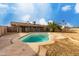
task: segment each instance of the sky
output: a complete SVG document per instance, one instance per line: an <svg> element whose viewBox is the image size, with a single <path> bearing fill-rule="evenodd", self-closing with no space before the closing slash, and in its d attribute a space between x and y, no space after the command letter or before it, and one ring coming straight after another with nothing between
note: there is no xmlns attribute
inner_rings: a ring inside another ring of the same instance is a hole
<svg viewBox="0 0 79 59"><path fill-rule="evenodd" d="M56 22L56 23L64 25L65 23L66 26L73 27L79 27L79 4L77 3L0 3L0 25L2 26L6 26L10 25L10 22L27 22L28 21L32 23L34 21L36 21L37 24L47 25L48 22ZM64 19L64 24L63 22Z"/></svg>

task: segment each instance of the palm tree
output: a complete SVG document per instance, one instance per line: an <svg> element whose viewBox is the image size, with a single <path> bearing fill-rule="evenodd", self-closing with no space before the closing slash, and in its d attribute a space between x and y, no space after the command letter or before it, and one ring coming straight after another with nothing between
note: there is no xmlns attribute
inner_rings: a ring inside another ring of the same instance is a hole
<svg viewBox="0 0 79 59"><path fill-rule="evenodd" d="M53 32L60 30L58 31L61 31L61 26L57 24L54 22L49 22L48 25L50 29L50 31L54 31Z"/></svg>
<svg viewBox="0 0 79 59"><path fill-rule="evenodd" d="M34 26L36 23L36 21L33 21Z"/></svg>
<svg viewBox="0 0 79 59"><path fill-rule="evenodd" d="M64 27L66 26L66 22L63 18L62 22Z"/></svg>

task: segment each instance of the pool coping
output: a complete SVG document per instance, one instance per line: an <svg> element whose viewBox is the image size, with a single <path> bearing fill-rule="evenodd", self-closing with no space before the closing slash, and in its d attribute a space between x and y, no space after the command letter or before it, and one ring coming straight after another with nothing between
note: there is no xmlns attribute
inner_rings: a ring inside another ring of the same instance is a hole
<svg viewBox="0 0 79 59"><path fill-rule="evenodd" d="M59 40L53 35L52 34L51 32L45 32L43 33L48 33L49 37L49 40L45 42L35 42L29 43L25 43L19 40L21 38L27 35L32 34L30 33L32 32L28 33L16 39L13 39L13 43L17 43L26 44L33 45L37 44L38 45L42 45L51 44L55 42L55 40ZM66 37L62 38L58 38L60 39L64 39ZM38 32L33 32L36 33L40 33Z"/></svg>
<svg viewBox="0 0 79 59"><path fill-rule="evenodd" d="M51 33L48 33L49 39L48 41L44 42L35 42L29 43L25 43L19 40L21 38L25 36L31 34L29 33L26 34L16 39L13 39L13 43L18 43L31 45L36 45L34 44L39 45L43 45L55 43L53 42L55 41L51 39L54 39L54 35L52 38ZM46 31L46 33L47 33L47 32Z"/></svg>
<svg viewBox="0 0 79 59"><path fill-rule="evenodd" d="M34 35L38 35L38 33L30 33L32 34L28 33L30 34L24 35L24 36L20 38L19 38L22 43L22 41L24 39L21 39L26 36L28 37L34 34ZM39 33L40 35L43 34L47 34L48 38L47 36L48 40L46 41L42 41L45 42L49 41L49 34L47 33ZM41 42L24 42L25 44L28 43L43 43Z"/></svg>

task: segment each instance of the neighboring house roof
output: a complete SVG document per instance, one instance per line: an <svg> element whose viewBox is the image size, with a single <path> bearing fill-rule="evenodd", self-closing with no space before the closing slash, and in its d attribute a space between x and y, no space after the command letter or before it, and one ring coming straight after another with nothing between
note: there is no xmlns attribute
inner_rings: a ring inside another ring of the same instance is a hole
<svg viewBox="0 0 79 59"><path fill-rule="evenodd" d="M29 23L17 22L11 22L11 26L37 26L42 27L46 27L46 25L42 25L38 24Z"/></svg>

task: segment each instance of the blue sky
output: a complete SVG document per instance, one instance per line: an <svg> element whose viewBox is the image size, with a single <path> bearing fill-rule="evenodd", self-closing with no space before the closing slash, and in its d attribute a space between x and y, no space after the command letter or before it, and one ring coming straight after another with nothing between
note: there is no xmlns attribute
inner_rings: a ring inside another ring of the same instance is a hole
<svg viewBox="0 0 79 59"><path fill-rule="evenodd" d="M5 25L9 25L10 23L10 22L14 21L19 22L27 22L27 21L31 22L35 21L40 24L45 24L45 25L49 22L53 22L53 21L58 23L61 24L65 24L61 22L63 21L61 20L65 20L66 26L71 26L69 27L76 26L74 27L79 26L79 4L77 3L0 3L0 25L5 26Z"/></svg>

